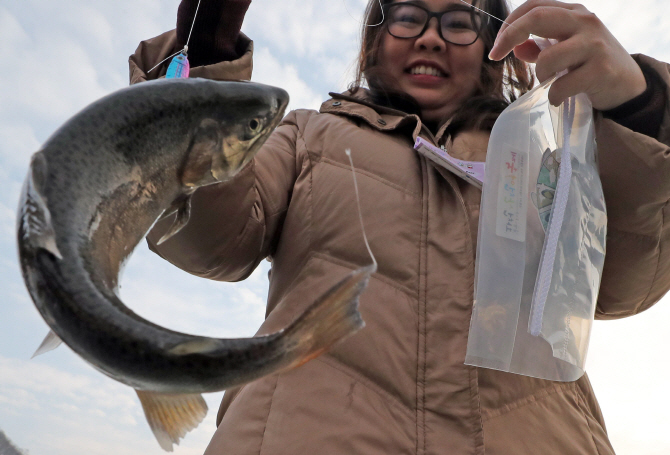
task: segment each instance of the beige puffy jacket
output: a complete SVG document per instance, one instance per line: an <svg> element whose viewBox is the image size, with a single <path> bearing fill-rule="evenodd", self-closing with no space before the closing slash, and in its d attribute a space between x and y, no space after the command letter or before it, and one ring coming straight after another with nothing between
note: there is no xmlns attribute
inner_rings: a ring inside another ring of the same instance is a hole
<svg viewBox="0 0 670 455"><path fill-rule="evenodd" d="M467 132L454 137L433 136L417 116L373 105L362 91L355 97L335 94L319 111L297 110L289 114L254 159L232 182L201 188L195 194L191 221L181 233L158 248L154 242L164 225L158 225L149 237L153 250L187 272L214 280L244 280L266 256L272 260L267 317L258 334L283 328L321 293L351 270L369 263L357 218L351 172L344 149L353 149L366 228L379 268L361 298L361 312L368 326L328 353L293 371L267 377L226 393L219 414L219 426L206 453L213 455L289 454L294 455L410 455L605 455L613 453L599 408L586 375L574 383L557 383L463 364L473 303L473 283L480 190L417 155L412 146L418 135L439 146L445 142L451 154L467 160L484 160L488 141L487 132ZM606 262L596 317L602 319L630 316L651 307L670 286L670 231L664 222L670 215L670 116L666 113L658 139L644 136L604 118L596 121L602 178L609 216ZM142 43L130 61L132 83L147 79L144 71L175 50L173 31ZM251 44L245 40L248 50L240 60L192 70L192 75L222 79L251 77ZM656 70L667 85L670 79L667 65L642 56L638 58Z"/></svg>

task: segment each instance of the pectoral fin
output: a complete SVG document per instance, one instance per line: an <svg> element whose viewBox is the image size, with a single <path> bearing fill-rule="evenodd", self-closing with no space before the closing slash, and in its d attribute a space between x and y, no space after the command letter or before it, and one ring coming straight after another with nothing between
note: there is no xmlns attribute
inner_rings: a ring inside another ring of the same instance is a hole
<svg viewBox="0 0 670 455"><path fill-rule="evenodd" d="M185 436L189 431L197 427L206 415L208 410L206 402L200 394L167 394L136 390L148 422L159 444L165 451L173 452L173 444L179 445L179 440Z"/></svg>
<svg viewBox="0 0 670 455"><path fill-rule="evenodd" d="M62 340L52 331L49 332L41 344L35 352L31 358L31 359L51 351L55 349L62 344Z"/></svg>
<svg viewBox="0 0 670 455"><path fill-rule="evenodd" d="M32 158L30 170L24 185L18 221L22 235L21 241L36 250L40 248L48 251L59 259L63 257L56 244L55 232L51 222L51 216L42 190L47 173L45 156L38 152Z"/></svg>
<svg viewBox="0 0 670 455"><path fill-rule="evenodd" d="M159 245L161 244L179 232L188 222L190 218L191 208L191 197L190 196L185 196L175 201L170 209L166 210L166 212L170 211L170 214L176 212L177 214L173 223L166 233L161 238L157 243Z"/></svg>
<svg viewBox="0 0 670 455"><path fill-rule="evenodd" d="M212 174L212 170L214 157L222 155L223 151L221 132L219 123L213 119L203 119L194 132L189 151L180 173L180 178L183 185L190 188L195 188L217 182Z"/></svg>

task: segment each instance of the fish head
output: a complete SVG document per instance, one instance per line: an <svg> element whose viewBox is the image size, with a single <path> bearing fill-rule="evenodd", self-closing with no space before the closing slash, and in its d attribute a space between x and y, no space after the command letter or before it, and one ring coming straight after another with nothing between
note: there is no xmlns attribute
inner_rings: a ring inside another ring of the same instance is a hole
<svg viewBox="0 0 670 455"><path fill-rule="evenodd" d="M199 119L192 136L189 152L186 157L181 174L182 185L193 188L229 180L248 164L282 119L289 100L287 92L279 88L251 82L214 82L220 84L211 100L197 112Z"/></svg>

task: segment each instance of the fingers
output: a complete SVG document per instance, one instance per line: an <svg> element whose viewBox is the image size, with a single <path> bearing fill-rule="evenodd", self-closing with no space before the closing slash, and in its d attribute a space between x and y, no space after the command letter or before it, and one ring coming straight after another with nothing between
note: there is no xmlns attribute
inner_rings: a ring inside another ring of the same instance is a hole
<svg viewBox="0 0 670 455"><path fill-rule="evenodd" d="M540 53L536 61L535 73L539 81L543 82L557 74L565 70L573 70L581 66L592 57L592 49L587 48L580 42L578 38L572 38L565 41L560 42L549 47Z"/></svg>
<svg viewBox="0 0 670 455"><path fill-rule="evenodd" d="M525 42L531 34L548 38L552 38L562 41L576 34L583 28L582 17L588 11L580 5L570 5L551 0L534 0L523 5L512 13L507 21L511 26L503 25L489 56L493 60L499 60L503 58L517 46Z"/></svg>
<svg viewBox="0 0 670 455"><path fill-rule="evenodd" d="M570 10L575 9L582 5L575 5L553 0L528 0L511 13L499 31L499 35L503 33L508 26L535 8L540 7L557 7Z"/></svg>
<svg viewBox="0 0 670 455"><path fill-rule="evenodd" d="M540 49L537 45L534 40L530 39L514 48L514 53L516 57L528 63L536 63L537 60L540 53Z"/></svg>
<svg viewBox="0 0 670 455"><path fill-rule="evenodd" d="M508 25L502 27L489 56L493 60L501 60L513 50L519 59L536 64L536 75L540 81L545 81L556 74L568 69L567 74L555 81L549 93L551 104L558 104L567 97L584 92L589 98L594 108L602 110L612 108L637 96L646 89L646 81L638 65L599 19L582 5L565 3L555 0L529 0L512 13L507 20ZM557 43L541 51L528 39L531 34L545 38L557 39Z"/></svg>
<svg viewBox="0 0 670 455"><path fill-rule="evenodd" d="M566 98L585 92L585 86L589 86L593 87L597 86L597 81L593 79L594 74L586 64L571 71L557 79L552 85L548 94L549 101L552 105L557 106L561 104Z"/></svg>

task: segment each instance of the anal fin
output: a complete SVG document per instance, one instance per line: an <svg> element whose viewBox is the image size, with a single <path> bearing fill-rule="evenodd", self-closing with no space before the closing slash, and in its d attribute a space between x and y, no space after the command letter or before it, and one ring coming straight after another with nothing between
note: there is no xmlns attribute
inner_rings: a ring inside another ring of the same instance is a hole
<svg viewBox="0 0 670 455"><path fill-rule="evenodd" d="M179 445L179 441L190 431L198 426L207 414L208 408L206 403L201 394L169 394L136 390L149 425L161 448L169 452L173 452L173 444Z"/></svg>
<svg viewBox="0 0 670 455"><path fill-rule="evenodd" d="M62 340L52 331L49 331L45 338L38 348L32 356L31 359L51 351L55 349L62 344Z"/></svg>

